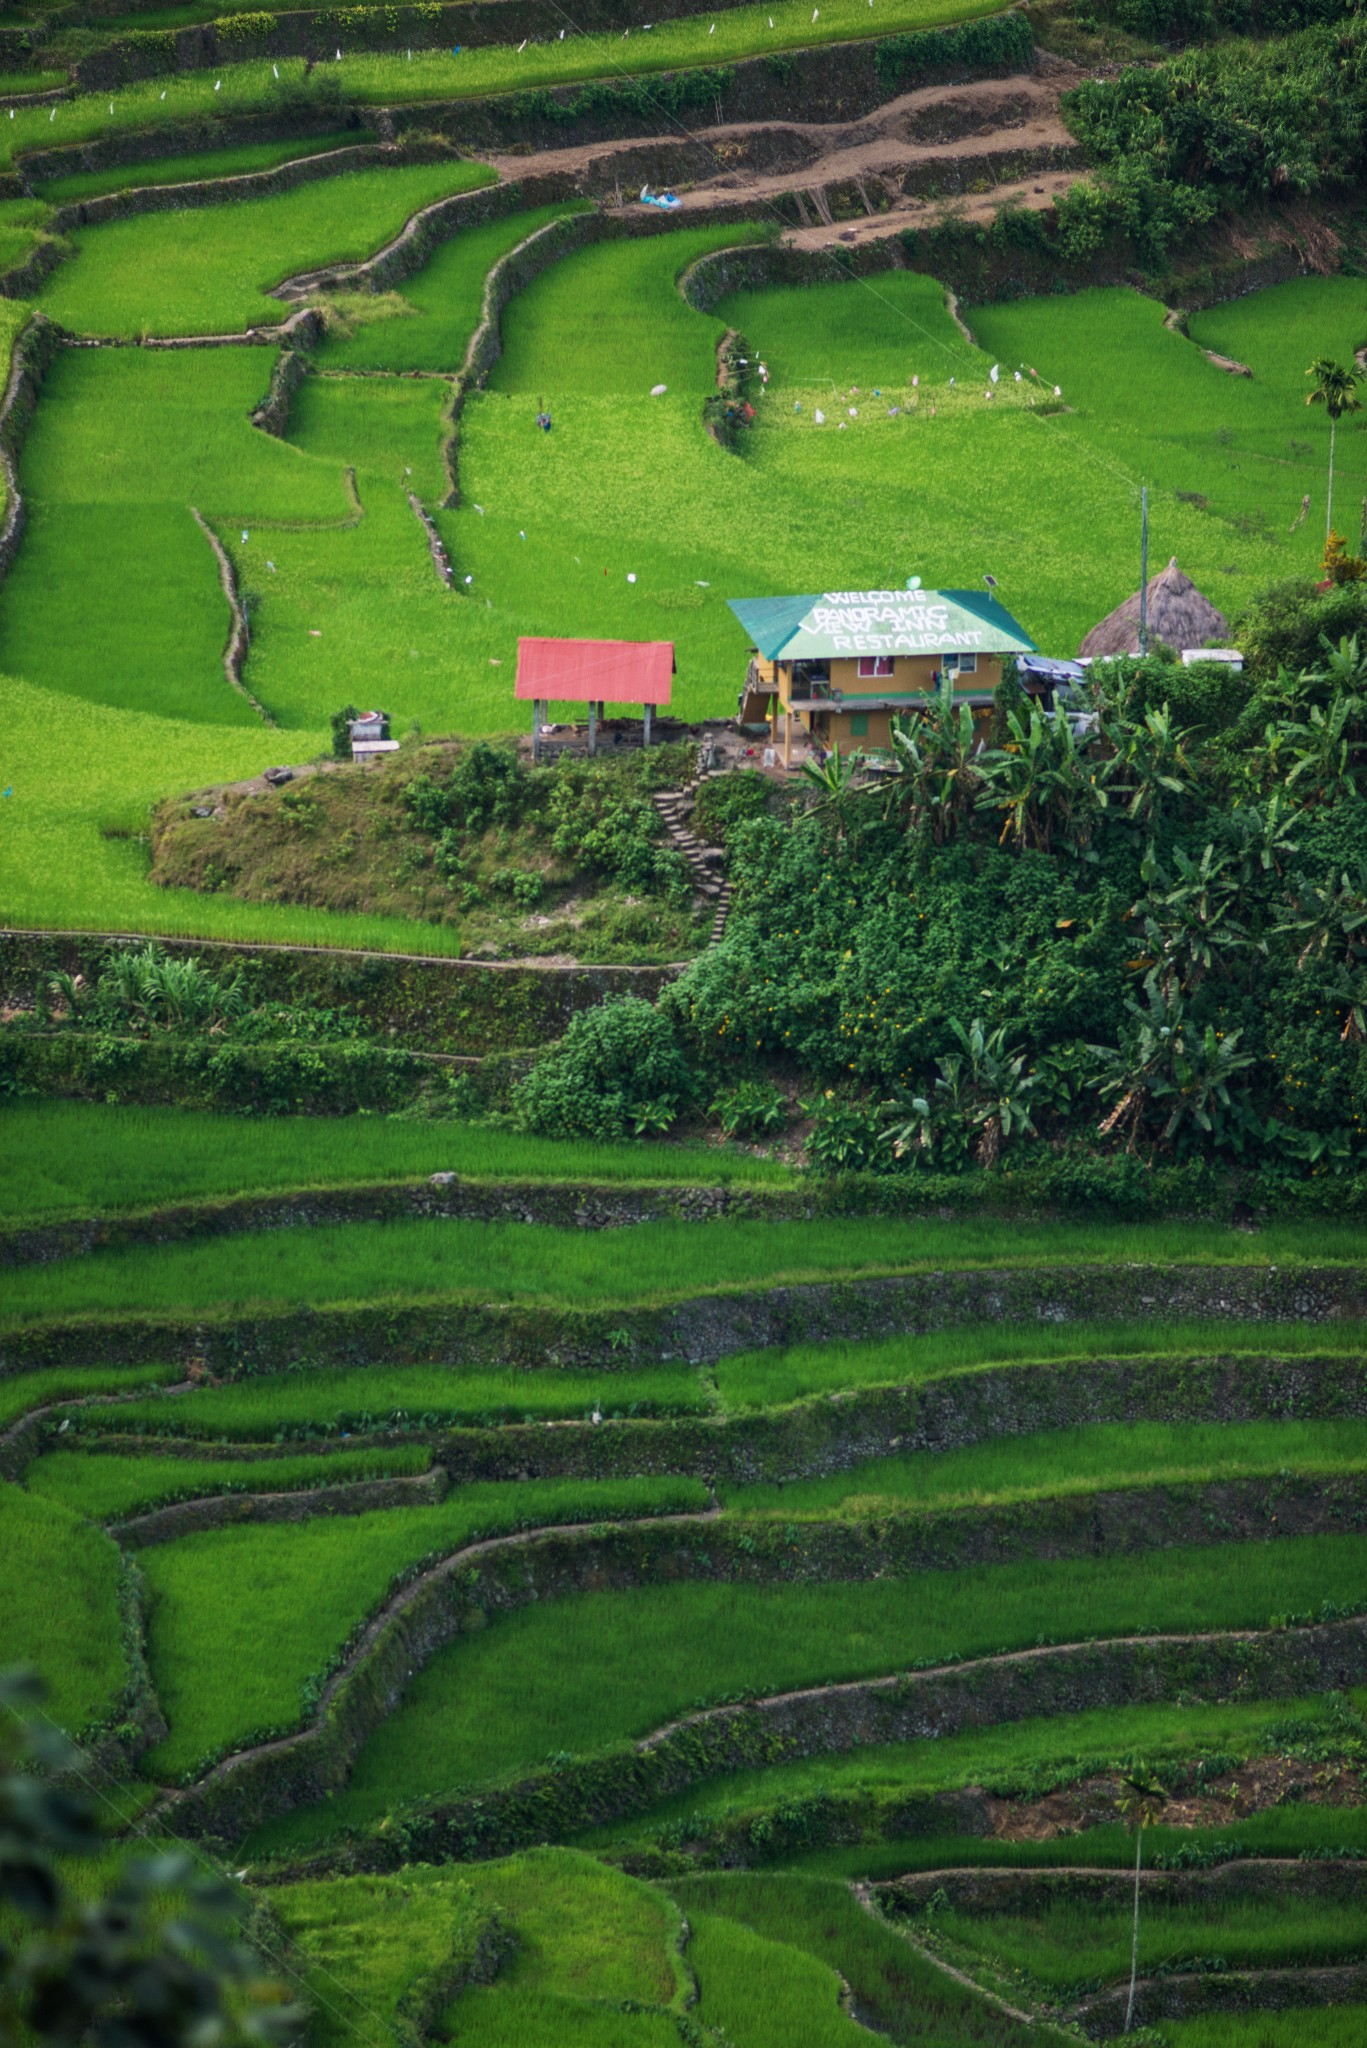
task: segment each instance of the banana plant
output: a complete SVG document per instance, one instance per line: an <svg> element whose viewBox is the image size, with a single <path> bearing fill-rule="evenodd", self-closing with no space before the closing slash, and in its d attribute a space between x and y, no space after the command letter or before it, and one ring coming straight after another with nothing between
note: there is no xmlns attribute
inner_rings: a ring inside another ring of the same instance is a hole
<svg viewBox="0 0 1367 2048"><path fill-rule="evenodd" d="M1242 897L1240 877L1232 858L1208 843L1197 860L1180 848L1174 849L1172 873L1165 872L1151 849L1141 870L1151 894L1134 906L1155 959L1156 970L1164 986L1178 985L1190 994L1232 952L1266 948L1252 936L1239 915Z"/></svg>
<svg viewBox="0 0 1367 2048"><path fill-rule="evenodd" d="M893 803L907 808L913 829L927 831L933 844L940 847L953 839L973 808L982 780L976 757L980 749L969 705L955 702L952 679L945 677L923 716L894 722L892 737L897 777L888 787Z"/></svg>
<svg viewBox="0 0 1367 2048"><path fill-rule="evenodd" d="M1089 843L1098 814L1108 803L1103 778L1084 761L1066 717L1046 719L1033 703L1026 711L1012 710L1007 716L1007 738L1001 747L984 751L979 762L985 791L978 800L978 809L998 811L1003 819L998 843L1012 842L1020 848L1050 852L1056 837L1082 851Z"/></svg>
<svg viewBox="0 0 1367 2048"><path fill-rule="evenodd" d="M1274 926L1274 932L1294 937L1299 947L1295 966L1302 971L1313 961L1332 962L1352 968L1367 958L1367 863L1360 862L1354 875L1344 870L1320 884L1301 874L1295 877L1289 894L1286 914Z"/></svg>
<svg viewBox="0 0 1367 2048"><path fill-rule="evenodd" d="M1254 1055L1239 1051L1240 1032L1221 1032L1213 1023L1197 1024L1188 1019L1181 988L1164 985L1155 968L1145 979L1145 1004L1130 1003L1131 1027L1117 1047L1092 1047L1097 1063L1094 1080L1102 1096L1115 1102L1097 1127L1103 1138L1123 1129L1133 1150L1149 1113L1161 1121L1160 1142L1177 1150L1195 1131L1206 1137L1234 1138L1238 1108L1231 1085L1237 1076L1254 1064Z"/></svg>
<svg viewBox="0 0 1367 2048"><path fill-rule="evenodd" d="M1198 794L1200 785L1188 751L1192 730L1178 727L1167 703L1140 716L1104 721L1103 734L1115 750L1110 781L1125 820L1151 833L1166 798L1184 802Z"/></svg>
<svg viewBox="0 0 1367 2048"><path fill-rule="evenodd" d="M843 846L847 831L854 818L857 804L866 800L856 784L862 758L857 754L845 757L837 744L823 762L808 760L800 768L800 777L810 793L810 808L815 814L830 816L835 826L837 844Z"/></svg>

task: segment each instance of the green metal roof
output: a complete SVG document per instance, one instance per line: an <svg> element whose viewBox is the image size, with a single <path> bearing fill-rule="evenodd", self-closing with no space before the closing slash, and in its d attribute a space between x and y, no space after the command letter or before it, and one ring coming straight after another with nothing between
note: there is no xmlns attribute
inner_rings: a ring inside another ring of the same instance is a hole
<svg viewBox="0 0 1367 2048"><path fill-rule="evenodd" d="M964 652L1015 654L1036 652L1035 645L1016 620L990 595L973 591L918 590L831 592L820 595L729 601L729 605L764 659L785 661L865 655L907 655Z"/></svg>

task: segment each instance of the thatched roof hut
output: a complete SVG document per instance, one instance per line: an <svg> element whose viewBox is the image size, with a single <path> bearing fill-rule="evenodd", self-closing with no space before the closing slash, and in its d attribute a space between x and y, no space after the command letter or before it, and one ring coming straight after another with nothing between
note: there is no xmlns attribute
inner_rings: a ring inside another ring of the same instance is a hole
<svg viewBox="0 0 1367 2048"><path fill-rule="evenodd" d="M1228 644L1229 623L1178 567L1175 558L1147 584L1149 646L1159 641L1176 651ZM1127 599L1088 633L1080 645L1079 656L1095 658L1139 653L1140 598L1138 592Z"/></svg>

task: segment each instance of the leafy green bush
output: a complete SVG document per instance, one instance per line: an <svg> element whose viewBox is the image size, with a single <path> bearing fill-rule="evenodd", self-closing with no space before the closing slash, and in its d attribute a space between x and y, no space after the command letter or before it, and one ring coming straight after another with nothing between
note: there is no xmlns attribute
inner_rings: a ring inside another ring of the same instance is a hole
<svg viewBox="0 0 1367 2048"><path fill-rule="evenodd" d="M471 834L480 834L492 826L511 826L523 817L529 793L529 777L520 764L515 749L479 741L461 749L444 784L426 776L414 777L404 788L404 806L407 820L414 828L435 835L453 827Z"/></svg>
<svg viewBox="0 0 1367 2048"><path fill-rule="evenodd" d="M698 792L690 824L695 835L713 844L728 845L733 829L747 819L762 815L767 811L774 793L773 785L767 777L752 769L711 778L703 782Z"/></svg>
<svg viewBox="0 0 1367 2048"><path fill-rule="evenodd" d="M661 818L647 797L634 791L624 775L605 773L597 763L566 758L558 764L549 798L548 819L554 853L616 881L628 889L682 898L689 886L686 862L664 842Z"/></svg>
<svg viewBox="0 0 1367 2048"><path fill-rule="evenodd" d="M622 997L577 1015L559 1046L536 1065L514 1091L514 1114L524 1128L549 1136L580 1136L614 1140L667 1126L695 1093L695 1084L669 1018L638 997Z"/></svg>
<svg viewBox="0 0 1367 2048"><path fill-rule="evenodd" d="M745 1081L717 1096L712 1105L712 1112L727 1137L758 1138L772 1135L785 1127L788 1115L787 1099L774 1084L761 1081Z"/></svg>

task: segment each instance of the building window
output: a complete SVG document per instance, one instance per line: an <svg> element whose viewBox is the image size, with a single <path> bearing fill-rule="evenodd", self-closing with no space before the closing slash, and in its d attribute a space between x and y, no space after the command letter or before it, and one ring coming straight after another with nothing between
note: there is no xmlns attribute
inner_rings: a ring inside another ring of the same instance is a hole
<svg viewBox="0 0 1367 2048"><path fill-rule="evenodd" d="M858 662L858 675L860 679L892 678L894 672L894 661L892 657L859 657Z"/></svg>
<svg viewBox="0 0 1367 2048"><path fill-rule="evenodd" d="M977 653L956 653L945 656L945 665L947 669L964 674L977 673Z"/></svg>

